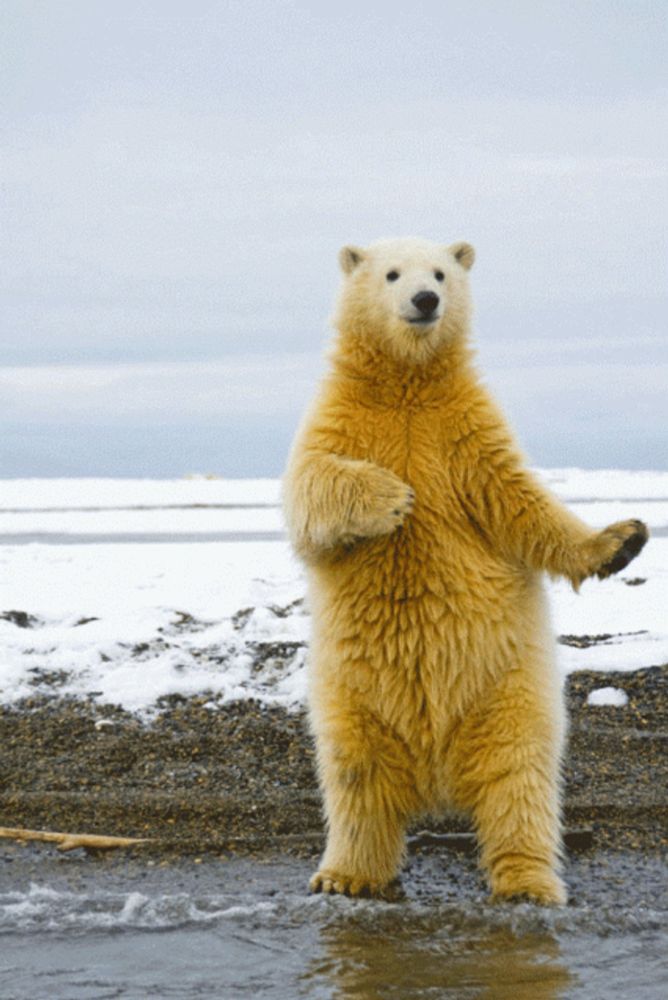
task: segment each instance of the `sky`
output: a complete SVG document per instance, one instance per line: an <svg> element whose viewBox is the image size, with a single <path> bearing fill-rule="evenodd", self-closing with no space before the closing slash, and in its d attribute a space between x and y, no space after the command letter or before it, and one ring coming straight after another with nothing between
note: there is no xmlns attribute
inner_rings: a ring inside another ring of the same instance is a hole
<svg viewBox="0 0 668 1000"><path fill-rule="evenodd" d="M0 476L178 476L195 471L237 476L279 475L301 412L315 388L331 333L328 319L339 282L336 257L340 245L410 234L448 243L465 238L478 250L472 283L479 364L535 465L668 469L668 255L668 8L662 0L574 0L530 2L297 3L278 0L4 0L0 9L0 83L3 95L2 233L3 285L0 337Z"/></svg>

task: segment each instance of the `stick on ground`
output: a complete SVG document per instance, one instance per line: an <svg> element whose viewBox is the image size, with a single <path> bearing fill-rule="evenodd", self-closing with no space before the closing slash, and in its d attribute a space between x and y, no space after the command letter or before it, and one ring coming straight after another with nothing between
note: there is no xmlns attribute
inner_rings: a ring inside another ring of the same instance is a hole
<svg viewBox="0 0 668 1000"><path fill-rule="evenodd" d="M61 832L37 831L20 828L10 828L0 827L0 838L27 841L55 842L59 851L65 852L79 848L83 848L87 850L109 850L148 843L149 838L134 838L88 834L81 834Z"/></svg>

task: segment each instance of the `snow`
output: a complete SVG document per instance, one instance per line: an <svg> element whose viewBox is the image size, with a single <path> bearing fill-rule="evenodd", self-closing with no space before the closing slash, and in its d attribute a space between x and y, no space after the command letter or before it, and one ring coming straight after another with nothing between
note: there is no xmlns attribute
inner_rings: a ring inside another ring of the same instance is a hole
<svg viewBox="0 0 668 1000"><path fill-rule="evenodd" d="M0 480L0 702L8 705L40 693L90 698L102 705L115 702L141 714L156 711L158 699L170 695L203 695L212 711L226 701L252 697L293 709L304 703L309 617L304 603L305 579L285 540L279 503L280 485L277 480L98 480ZM564 673L579 669L630 670L668 662L668 538L662 530L668 522L668 473L616 471L544 470L542 478L593 526L624 517L643 517L657 533L637 560L618 576L605 581L586 580L578 596L564 581L549 585L555 633L567 638L556 649ZM2 613L27 611L29 620Z"/></svg>
<svg viewBox="0 0 668 1000"><path fill-rule="evenodd" d="M586 470L575 468L552 469L537 470L541 479L555 493L565 499L572 501L583 499L608 500L612 499L635 500L642 498L665 500L668 496L668 471L631 471L614 469Z"/></svg>
<svg viewBox="0 0 668 1000"><path fill-rule="evenodd" d="M609 686L594 689L590 692L587 699L587 704L591 706L606 706L623 707L628 704L628 696L624 690Z"/></svg>
<svg viewBox="0 0 668 1000"><path fill-rule="evenodd" d="M94 478L88 479L26 479L0 480L0 509L106 508L206 504L225 504L235 506L243 504L280 504L280 481L275 479L222 479L193 476L182 479L167 480Z"/></svg>
<svg viewBox="0 0 668 1000"><path fill-rule="evenodd" d="M0 535L25 534L37 535L50 533L79 535L102 534L109 535L122 534L138 536L160 534L195 534L284 531L280 507L269 507L199 508L175 509L170 507L145 509L67 510L34 511L5 513L0 510Z"/></svg>
<svg viewBox="0 0 668 1000"><path fill-rule="evenodd" d="M55 687L58 693L84 697L92 691L100 703L119 703L131 710L149 709L162 695L210 692L222 701L255 696L272 703L294 707L304 698L304 654L309 620L300 601L303 596L303 579L284 542L243 543L121 544L50 546L35 544L0 547L0 571L5 577L0 608L26 610L38 620L30 628L20 628L12 621L0 620L0 698L8 703L34 694L44 673L65 672L65 682ZM257 660L258 643L294 644L294 653L285 665L270 662L259 670ZM249 608L247 616L235 614Z"/></svg>

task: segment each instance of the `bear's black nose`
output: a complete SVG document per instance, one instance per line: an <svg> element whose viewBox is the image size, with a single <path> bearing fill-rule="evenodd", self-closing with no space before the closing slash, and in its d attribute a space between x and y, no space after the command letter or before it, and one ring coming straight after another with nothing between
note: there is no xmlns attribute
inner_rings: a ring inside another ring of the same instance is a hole
<svg viewBox="0 0 668 1000"><path fill-rule="evenodd" d="M439 297L434 292L428 291L421 291L412 298L412 303L420 312L425 317L431 316L439 305Z"/></svg>

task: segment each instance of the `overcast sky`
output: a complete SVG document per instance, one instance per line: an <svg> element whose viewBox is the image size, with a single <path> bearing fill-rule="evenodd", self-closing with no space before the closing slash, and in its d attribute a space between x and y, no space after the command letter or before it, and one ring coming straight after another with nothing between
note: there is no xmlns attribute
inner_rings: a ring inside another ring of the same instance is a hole
<svg viewBox="0 0 668 1000"><path fill-rule="evenodd" d="M193 0L2 0L0 62L4 120L3 243L5 285L0 343L0 475L177 475L194 470L236 475L278 475L301 409L313 388L329 336L327 320L337 285L336 254L340 244L402 234L474 242L479 253L472 277L480 361L534 462L546 465L668 467L667 225L668 221L667 7L664 0L517 2L311 3Z"/></svg>

